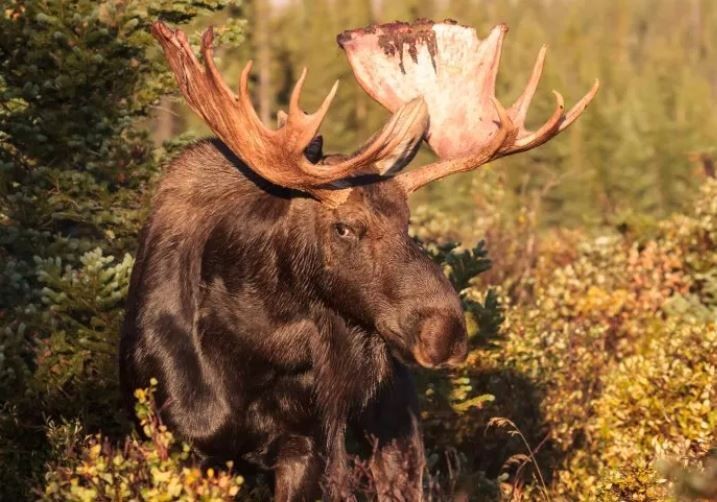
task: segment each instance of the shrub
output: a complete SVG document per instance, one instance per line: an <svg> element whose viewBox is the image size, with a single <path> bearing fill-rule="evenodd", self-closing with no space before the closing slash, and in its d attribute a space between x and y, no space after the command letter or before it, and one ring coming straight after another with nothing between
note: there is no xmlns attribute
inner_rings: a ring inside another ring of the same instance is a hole
<svg viewBox="0 0 717 502"><path fill-rule="evenodd" d="M48 429L53 448L61 452L45 476L45 487L42 495L45 500L70 501L154 500L158 501L183 500L217 501L234 499L242 487L243 479L230 473L232 467L231 463L227 463L227 471L216 471L210 467L204 472L197 466L190 463L190 447L186 444L178 444L173 436L161 422L156 412L153 387L146 389L138 389L134 395L137 399L136 412L143 434L150 439L142 441L135 437L127 438L121 447L114 446L111 441L99 434L82 437L82 428L77 424L66 424Z"/></svg>
<svg viewBox="0 0 717 502"><path fill-rule="evenodd" d="M628 233L583 240L572 262L554 268L551 254L542 256L534 273L535 303L507 307L504 337L497 350L477 351L471 355L472 367L496 371L512 370L528 387L506 395L492 391L497 399L483 413L510 416L534 445L542 445L538 458L553 495L572 500L661 500L668 497L669 485L656 468L656 461L669 457L681 463L699 462L717 442L717 389L714 384L717 368L717 312L714 301L714 229L717 222L717 181L704 185L693 215L677 216L661 223L655 235L645 238ZM472 439L477 442L482 424L475 424ZM518 403L537 399L532 410ZM561 261L566 254L557 249Z"/></svg>
<svg viewBox="0 0 717 502"><path fill-rule="evenodd" d="M147 206L146 194L161 160L143 126L160 97L175 89L173 78L166 70L147 27L158 16L179 24L226 6L229 0L175 1L54 0L32 1L8 0L0 12L0 403L0 499L16 500L29 497L30 487L39 483L43 465L59 452L51 450L45 432L45 421L80 423L86 431L117 435L127 430L117 407L116 351L118 330L137 234ZM238 19L220 32L232 42L239 41L242 24Z"/></svg>

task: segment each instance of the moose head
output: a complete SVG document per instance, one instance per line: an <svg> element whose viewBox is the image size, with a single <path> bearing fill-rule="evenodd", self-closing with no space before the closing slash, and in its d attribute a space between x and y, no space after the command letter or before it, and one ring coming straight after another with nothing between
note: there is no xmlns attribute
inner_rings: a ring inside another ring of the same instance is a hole
<svg viewBox="0 0 717 502"><path fill-rule="evenodd" d="M413 24L397 23L343 32L338 39L361 86L394 115L354 155L321 155L318 132L339 86L337 81L317 111L308 115L298 105L307 70L303 70L292 92L287 113L279 112L279 127L273 130L261 122L251 102L248 85L252 62L247 63L241 74L237 95L229 89L215 66L212 51L213 33L210 27L201 38L202 64L197 60L184 34L158 22L152 27L188 104L241 160L267 182L308 196L300 204L311 207L296 224L316 231L316 248L322 264L304 278L318 297L334 310L379 333L396 353L429 367L462 362L466 352L465 326L458 298L442 274L409 237L407 196L415 190L453 173L469 171L498 158L535 148L573 124L594 97L598 84L566 114L561 94L555 92L557 105L551 117L536 132L525 129L527 111L541 76L546 50L543 46L524 92L512 106L505 110L494 94L502 43L508 28L499 24L484 41L478 39L474 30L451 22L419 21ZM441 160L416 169L400 172L412 159L424 138Z"/></svg>

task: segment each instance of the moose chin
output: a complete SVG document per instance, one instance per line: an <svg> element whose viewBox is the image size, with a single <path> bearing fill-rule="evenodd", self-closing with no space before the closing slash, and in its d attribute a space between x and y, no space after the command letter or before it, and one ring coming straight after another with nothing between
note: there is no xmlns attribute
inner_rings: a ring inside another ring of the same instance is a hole
<svg viewBox="0 0 717 502"><path fill-rule="evenodd" d="M158 380L156 399L164 422L209 464L232 460L274 471L274 497L279 501L342 500L350 497L345 437L348 431L373 442L369 465L380 500L421 500L424 454L415 393L409 367L415 364L428 368L454 367L464 361L467 351L466 327L459 297L438 267L408 235L409 215L408 196L420 187L451 174L474 169L492 160L539 146L573 123L595 96L597 85L566 114L559 93L554 114L536 132L524 128L525 115L539 80L545 54L542 49L526 90L508 110L493 97L505 26L496 26L486 39L479 41L474 30L454 23L395 23L345 32L338 37L361 86L394 115L358 151L350 155L324 155L318 130L337 90L335 85L316 113L305 114L298 103L306 72L302 72L276 130L260 123L247 90L251 63L242 72L237 95L224 83L213 62L211 28L202 36L200 64L183 33L158 22L152 27L187 102L217 136L189 146L168 165L154 197L151 213L143 230L132 276L120 349L120 374L123 393L131 410L133 390ZM424 139L438 156L437 162L403 172Z"/></svg>

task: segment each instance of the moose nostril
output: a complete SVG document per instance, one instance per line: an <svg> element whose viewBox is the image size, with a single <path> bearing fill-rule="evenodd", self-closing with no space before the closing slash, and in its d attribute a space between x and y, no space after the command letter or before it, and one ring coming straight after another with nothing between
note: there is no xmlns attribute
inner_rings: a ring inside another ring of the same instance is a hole
<svg viewBox="0 0 717 502"><path fill-rule="evenodd" d="M418 340L414 349L414 357L419 364L426 367L433 367L444 365L454 366L463 362L467 352L467 344L465 327L463 322L451 316L434 316L424 320L420 328Z"/></svg>

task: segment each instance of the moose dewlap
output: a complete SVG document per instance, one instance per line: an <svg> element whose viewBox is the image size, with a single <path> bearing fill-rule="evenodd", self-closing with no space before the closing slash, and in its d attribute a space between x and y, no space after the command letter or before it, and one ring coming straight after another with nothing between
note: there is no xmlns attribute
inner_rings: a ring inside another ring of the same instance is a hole
<svg viewBox="0 0 717 502"><path fill-rule="evenodd" d="M120 351L120 377L128 404L135 388L144 387L155 377L161 417L174 432L191 443L208 464L229 460L275 471L275 500L344 499L349 497L345 435L349 427L374 442L369 464L380 500L421 500L424 455L410 364L433 368L461 365L467 353L466 329L460 299L441 271L408 235L408 194L426 184L453 173L474 169L493 159L537 147L573 123L596 94L597 85L566 114L559 93L555 112L536 132L524 129L525 116L541 74L546 49L542 49L525 93L507 110L493 96L505 26L497 26L485 40L479 40L472 29L455 24L420 21L367 27L343 33L338 38L362 87L394 115L352 155L323 155L318 131L338 88L335 84L316 113L306 114L298 104L306 73L302 72L276 130L260 122L247 91L251 62L243 69L237 95L224 82L213 62L211 28L202 36L200 64L183 33L158 22L152 27L186 101L218 137L191 145L170 163L159 185L142 235L132 276ZM424 138L439 157L439 161L402 173Z"/></svg>

